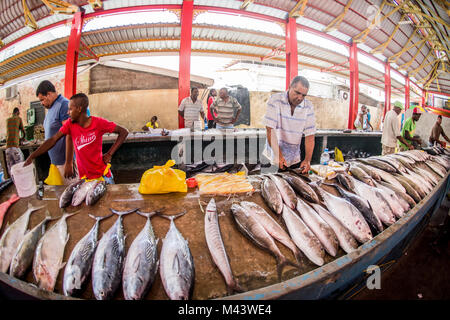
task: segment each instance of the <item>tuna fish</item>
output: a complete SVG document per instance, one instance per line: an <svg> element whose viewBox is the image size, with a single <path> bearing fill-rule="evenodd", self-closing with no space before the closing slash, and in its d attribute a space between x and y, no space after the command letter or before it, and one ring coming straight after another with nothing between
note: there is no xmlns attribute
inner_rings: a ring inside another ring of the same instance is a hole
<svg viewBox="0 0 450 320"><path fill-rule="evenodd" d="M20 199L21 198L16 195L18 194L12 194L8 200L0 204L0 229L2 226L3 220L6 213L10 206L14 203Z"/></svg>
<svg viewBox="0 0 450 320"><path fill-rule="evenodd" d="M87 194L86 195L85 201L86 205L90 205L91 206L95 204L106 192L107 189L105 181L97 181L97 182L93 188L89 190Z"/></svg>
<svg viewBox="0 0 450 320"><path fill-rule="evenodd" d="M389 188L396 193L397 196L402 198L402 199L408 203L410 209L414 207L416 203L415 203L414 199L405 192L403 192L399 189L392 185L386 182L382 181L378 182L378 184L380 184L388 188Z"/></svg>
<svg viewBox="0 0 450 320"><path fill-rule="evenodd" d="M303 221L320 241L323 247L331 256L335 257L337 253L339 245L336 235L333 230L317 213L314 209L309 206L302 200L298 197L297 211L300 215Z"/></svg>
<svg viewBox="0 0 450 320"><path fill-rule="evenodd" d="M20 279L23 278L27 270L31 267L33 260L34 253L36 249L39 239L44 235L47 222L52 220L52 219L47 209L46 213L46 217L36 226L31 230L27 232L22 240L19 245L12 259L9 272L11 276L15 277Z"/></svg>
<svg viewBox="0 0 450 320"><path fill-rule="evenodd" d="M309 203L314 209L322 218L334 231L341 247L347 254L355 250L359 246L356 240L351 234L346 227L343 226L342 223L327 210L320 205L313 203Z"/></svg>
<svg viewBox="0 0 450 320"><path fill-rule="evenodd" d="M343 198L353 204L362 214L369 225L373 234L377 234L383 231L383 227L381 221L373 211L368 201L355 194L346 191L337 185L333 185L338 191Z"/></svg>
<svg viewBox="0 0 450 320"><path fill-rule="evenodd" d="M316 193L315 192L303 179L293 175L283 174L282 176L291 186L298 194L308 201L316 203L319 203L320 201Z"/></svg>
<svg viewBox="0 0 450 320"><path fill-rule="evenodd" d="M261 192L262 196L266 203L275 213L280 214L282 213L283 204L283 200L281 195L275 183L272 179L267 178L262 182L261 187Z"/></svg>
<svg viewBox="0 0 450 320"><path fill-rule="evenodd" d="M68 260L64 271L63 282L63 291L64 295L71 296L79 294L83 286L91 271L94 255L98 242L98 233L100 221L110 217L114 214L111 214L103 217L99 217L89 214L90 217L96 220L96 222L90 230L74 247Z"/></svg>
<svg viewBox="0 0 450 320"><path fill-rule="evenodd" d="M67 207L71 204L74 193L79 189L84 182L85 181L81 179L69 185L64 191L60 197L59 206L61 208Z"/></svg>
<svg viewBox="0 0 450 320"><path fill-rule="evenodd" d="M371 165L387 172L394 173L398 171L391 165L385 162L375 159L370 158L366 158L364 159L359 159L355 160L366 164Z"/></svg>
<svg viewBox="0 0 450 320"><path fill-rule="evenodd" d="M429 182L434 188L439 181L439 179L437 179L431 174L426 170L420 168L419 166L415 167L412 171L419 175Z"/></svg>
<svg viewBox="0 0 450 320"><path fill-rule="evenodd" d="M292 209L295 209L297 200L297 196L296 196L295 192L285 180L277 175L272 174L268 176L275 182L275 183L282 197L283 201L286 205Z"/></svg>
<svg viewBox="0 0 450 320"><path fill-rule="evenodd" d="M382 161L395 168L397 173L406 172L406 170L402 164L394 158L387 155L388 156L373 157L371 158Z"/></svg>
<svg viewBox="0 0 450 320"><path fill-rule="evenodd" d="M341 198L335 196L331 194L319 187L318 189L328 209L351 233L359 242L363 243L372 239L372 234L369 226L362 215L355 206L354 206L349 202ZM359 183L363 184L362 182Z"/></svg>
<svg viewBox="0 0 450 320"><path fill-rule="evenodd" d="M64 213L62 217L42 236L38 243L35 254L33 264L33 274L39 288L49 291L53 291L55 286L60 269L64 267L65 263L62 263L65 247L69 237L67 230L67 226L66 219L78 213L79 211L75 213Z"/></svg>
<svg viewBox="0 0 450 320"><path fill-rule="evenodd" d="M352 161L352 166L356 166L362 169L363 170L370 176L377 181L381 181L381 177L376 171L371 169L371 167L362 163L354 161L353 163Z"/></svg>
<svg viewBox="0 0 450 320"><path fill-rule="evenodd" d="M371 176L367 174L364 170L359 167L354 165L350 165L349 170L350 173L359 180L369 185L373 186L375 185L374 181Z"/></svg>
<svg viewBox="0 0 450 320"><path fill-rule="evenodd" d="M400 175L396 175L395 177L398 182L403 186L408 194L413 198L416 203L420 202L422 198L418 191L416 191L415 187L409 184L408 180L404 178L404 177Z"/></svg>
<svg viewBox="0 0 450 320"><path fill-rule="evenodd" d="M424 162L425 164L426 165L441 177L445 177L446 173L446 168L441 165L437 163L433 162Z"/></svg>
<svg viewBox="0 0 450 320"><path fill-rule="evenodd" d="M119 216L113 226L103 235L98 244L94 257L92 268L92 286L94 294L97 300L106 300L111 299L121 283L121 278L123 270L123 266L125 257L125 239L122 221L122 216L136 211L138 208L125 212L121 212L111 209L111 211Z"/></svg>
<svg viewBox="0 0 450 320"><path fill-rule="evenodd" d="M235 291L242 292L242 289L233 275L229 261L222 238L217 213L215 201L213 197L209 202L206 208L204 223L206 243L211 254L213 260L224 278L229 293Z"/></svg>
<svg viewBox="0 0 450 320"><path fill-rule="evenodd" d="M44 207L44 206L33 207L29 201L28 203L28 208L23 215L22 215L5 230L0 240L0 271L6 273L11 263L11 261L20 243L24 236L28 226L29 220L30 215L34 212Z"/></svg>
<svg viewBox="0 0 450 320"><path fill-rule="evenodd" d="M293 266L298 267L297 265L289 261L281 252L277 246L273 238L258 221L253 214L250 213L249 210L237 204L233 204L231 207L231 211L236 222L239 230L246 236L255 242L259 246L264 249L270 252L275 258L277 262L277 268L278 278L281 279L282 271L284 267L288 264Z"/></svg>
<svg viewBox="0 0 450 320"><path fill-rule="evenodd" d="M406 193L406 190L393 175L380 169L370 166L366 166L378 174L381 177L381 181L382 180L393 185L397 188L401 190Z"/></svg>
<svg viewBox="0 0 450 320"><path fill-rule="evenodd" d="M255 203L251 202L243 201L239 203L243 208L247 209L249 213L254 215L268 233L275 239L280 242L287 247L292 251L297 261L300 263L301 258L301 254L298 248L292 240L288 234L264 209Z"/></svg>
<svg viewBox="0 0 450 320"><path fill-rule="evenodd" d="M384 225L389 226L396 222L395 216L390 207L389 204L380 192L375 188L354 179L355 187L355 193L369 202L373 211Z"/></svg>
<svg viewBox="0 0 450 320"><path fill-rule="evenodd" d="M94 180L92 181L82 183L80 187L73 193L73 195L71 203L72 206L77 206L81 204L85 199L87 194L97 185L98 181Z"/></svg>
<svg viewBox="0 0 450 320"><path fill-rule="evenodd" d="M318 266L322 266L324 263L325 252L319 240L298 215L292 210L288 206L284 205L283 210L282 216L293 241L309 260Z"/></svg>
<svg viewBox="0 0 450 320"><path fill-rule="evenodd" d="M170 227L163 241L160 258L160 276L167 296L172 300L189 300L192 294L195 277L194 261L187 241L177 229L173 220L185 214L185 212L174 216L167 216L159 215L170 220Z"/></svg>
<svg viewBox="0 0 450 320"><path fill-rule="evenodd" d="M159 212L144 213L139 211L137 213L147 218L147 222L139 234L134 240L129 249L126 257L125 262L122 280L123 293L126 300L142 300L148 292L156 276L159 266L157 246L159 240L155 237L150 218Z"/></svg>
<svg viewBox="0 0 450 320"><path fill-rule="evenodd" d="M355 190L355 186L353 180L352 178L351 180L351 176L345 173L338 173L336 176L336 177L341 185L343 185L346 189L350 191L354 191ZM317 190L317 188L314 189Z"/></svg>
<svg viewBox="0 0 450 320"><path fill-rule="evenodd" d="M391 209L391 210L397 218L401 218L407 210L408 210L409 206L402 198L397 197L395 193L390 189L381 185L376 185L378 193L379 191L388 203Z"/></svg>

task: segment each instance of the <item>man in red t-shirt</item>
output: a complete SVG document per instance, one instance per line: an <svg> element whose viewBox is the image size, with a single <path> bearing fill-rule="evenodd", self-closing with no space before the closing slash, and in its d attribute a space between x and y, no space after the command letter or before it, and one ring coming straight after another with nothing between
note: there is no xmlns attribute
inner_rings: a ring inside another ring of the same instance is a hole
<svg viewBox="0 0 450 320"><path fill-rule="evenodd" d="M217 95L217 91L215 89L211 89L208 95L207 102L207 113L208 125L208 129L217 127L213 117L211 113L211 109L210 108L215 99Z"/></svg>
<svg viewBox="0 0 450 320"><path fill-rule="evenodd" d="M71 97L69 104L69 111L70 121L66 121L57 133L47 140L36 150L29 156L25 162L24 166L31 164L33 159L46 152L55 145L60 138L69 134L72 138L77 164L79 175L81 178L92 179L103 177L107 183L114 183L111 171L104 173L108 163L110 163L112 156L124 141L128 134L128 130L114 123L99 117L87 116L87 108L89 104L88 97L82 93L78 93ZM102 152L102 138L104 133L118 133L118 137L108 152L104 154ZM74 174L70 170L71 166L66 166L64 176L69 177Z"/></svg>

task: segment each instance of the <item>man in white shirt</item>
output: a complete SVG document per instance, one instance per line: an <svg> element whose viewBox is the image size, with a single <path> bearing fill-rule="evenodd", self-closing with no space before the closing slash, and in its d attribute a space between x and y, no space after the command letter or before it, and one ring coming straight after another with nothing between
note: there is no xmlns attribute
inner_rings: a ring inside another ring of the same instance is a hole
<svg viewBox="0 0 450 320"><path fill-rule="evenodd" d="M183 99L180 105L178 110L180 115L184 118L185 124L185 128L193 129L194 125L194 121L199 121L199 114L204 122L205 116L202 101L198 99L199 92L198 88L194 87L191 90L191 95Z"/></svg>
<svg viewBox="0 0 450 320"><path fill-rule="evenodd" d="M292 81L287 92L272 94L267 103L267 110L264 119L264 123L266 127L267 136L266 147L262 154L269 159L272 165L276 165L281 169L301 167L303 173L307 173L310 169L310 164L314 148L316 127L314 109L312 104L309 100L305 99L309 90L309 83L307 79L301 76L297 76ZM303 135L305 136L305 158L301 162L300 148Z"/></svg>
<svg viewBox="0 0 450 320"><path fill-rule="evenodd" d="M383 131L381 140L382 146L382 155L393 154L397 145L397 139L406 144L411 151L414 147L410 144L402 137L399 125L398 116L401 112L403 110L403 106L401 102L395 100L393 109L386 113L383 127Z"/></svg>

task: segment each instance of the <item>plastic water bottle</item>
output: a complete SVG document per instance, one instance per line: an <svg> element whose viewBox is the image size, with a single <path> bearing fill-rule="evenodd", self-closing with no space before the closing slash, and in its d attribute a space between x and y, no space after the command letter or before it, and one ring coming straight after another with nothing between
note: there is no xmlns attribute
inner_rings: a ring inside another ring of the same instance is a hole
<svg viewBox="0 0 450 320"><path fill-rule="evenodd" d="M328 152L328 148L325 148L325 149L320 158L320 164L323 165L327 165L330 159L330 156Z"/></svg>

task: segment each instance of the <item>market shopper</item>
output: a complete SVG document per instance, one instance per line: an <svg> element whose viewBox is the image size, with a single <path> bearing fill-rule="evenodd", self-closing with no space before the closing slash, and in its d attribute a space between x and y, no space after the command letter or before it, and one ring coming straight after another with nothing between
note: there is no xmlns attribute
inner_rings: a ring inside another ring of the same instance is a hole
<svg viewBox="0 0 450 320"><path fill-rule="evenodd" d="M194 125L194 121L199 121L199 114L204 121L205 117L202 101L198 98L199 92L198 88L194 87L191 90L191 96L187 97L182 100L178 109L179 115L183 117L185 122L185 128L193 129Z"/></svg>
<svg viewBox="0 0 450 320"><path fill-rule="evenodd" d="M150 121L151 122L147 122L146 125L142 127L142 130L147 131L149 131L149 128L154 129L159 128L159 125L157 121L157 116L153 116Z"/></svg>
<svg viewBox="0 0 450 320"><path fill-rule="evenodd" d="M69 107L70 121L66 121L57 133L47 140L35 151L28 157L24 165L29 165L38 156L46 152L54 146L60 138L66 135L70 135L75 149L76 159L80 177L87 179L102 179L109 183L114 183L113 177L109 166L112 156L125 140L128 134L126 129L114 123L99 117L87 116L86 111L89 101L87 96L81 92L71 97ZM108 152L102 154L102 138L104 133L117 133L118 137ZM66 175L70 176L72 172L68 171Z"/></svg>
<svg viewBox="0 0 450 320"><path fill-rule="evenodd" d="M242 108L236 98L230 96L227 88L221 88L219 91L219 97L213 103L211 107L211 114L216 124L216 129L230 129L234 128L234 124L237 120L241 112Z"/></svg>
<svg viewBox="0 0 450 320"><path fill-rule="evenodd" d="M216 124L213 117L211 113L211 106L217 96L217 90L215 89L211 89L209 92L207 99L207 116L208 124L207 122L208 129L211 128L216 128Z"/></svg>
<svg viewBox="0 0 450 320"><path fill-rule="evenodd" d="M392 154L396 152L397 140L402 141L410 150L415 149L412 145L402 137L399 126L399 122L398 115L403 111L403 106L401 102L395 100L392 110L388 111L385 116L382 136L381 140L382 146L382 155Z"/></svg>
<svg viewBox="0 0 450 320"><path fill-rule="evenodd" d="M56 134L62 126L65 121L69 118L68 109L69 100L57 93L54 85L49 80L43 80L38 86L36 90L36 96L44 107L48 110L45 116L43 125L45 133L45 139L47 140ZM52 148L47 151L52 165L56 166L65 185L70 184L73 180L77 178L77 169L73 161L66 162L66 157L73 160L73 151L70 153L73 147L70 137L66 137L66 138L58 140ZM64 174L66 165L71 167L66 170L73 172L73 177L65 177ZM66 144L69 144L68 148L69 154L66 154Z"/></svg>
<svg viewBox="0 0 450 320"><path fill-rule="evenodd" d="M359 111L357 118L355 120L354 125L357 130L361 130L368 131L370 126L373 132L373 128L371 124L370 123L369 116L369 112L367 106L363 105L361 107L360 113Z"/></svg>
<svg viewBox="0 0 450 320"><path fill-rule="evenodd" d="M415 149L419 148L422 143L422 141L418 136L414 136L414 135L416 128L416 122L420 119L421 115L420 109L416 107L413 109L413 113L411 117L406 120L402 129L401 136L405 139L408 144L413 145ZM405 151L409 149L408 145L405 144L401 141L399 141L399 146L401 151Z"/></svg>
<svg viewBox="0 0 450 320"><path fill-rule="evenodd" d="M447 142L450 142L449 138L445 134L441 125L442 121L442 116L438 114L437 120L435 124L432 129L428 142L429 146L433 146L437 144L440 144L443 148L447 144L443 141L439 140L440 136L442 135Z"/></svg>
<svg viewBox="0 0 450 320"><path fill-rule="evenodd" d="M25 132L23 127L23 123L21 118L19 108L15 107L13 111L12 116L6 120L6 128L7 132L6 143L6 150L5 150L7 169L10 177L12 172L10 170L13 165L19 162L24 161L24 155L19 147L21 142L25 138ZM23 138L20 138L20 133L23 133Z"/></svg>
<svg viewBox="0 0 450 320"><path fill-rule="evenodd" d="M303 173L307 173L309 170L315 142L314 143L316 129L314 108L310 100L305 99L309 90L309 82L305 77L297 76L291 82L288 91L272 95L267 102L267 109L264 121L267 136L266 145L263 155L269 159L271 164L278 166L279 169L294 168L301 167ZM305 138L305 159L301 160L300 149L303 135Z"/></svg>

